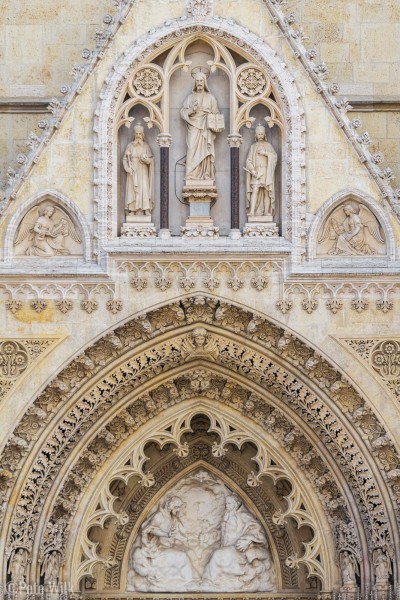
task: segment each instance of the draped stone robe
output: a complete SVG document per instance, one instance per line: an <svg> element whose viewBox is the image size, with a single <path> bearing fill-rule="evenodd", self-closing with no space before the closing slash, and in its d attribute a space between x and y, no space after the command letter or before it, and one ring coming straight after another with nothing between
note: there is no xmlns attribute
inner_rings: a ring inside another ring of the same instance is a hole
<svg viewBox="0 0 400 600"><path fill-rule="evenodd" d="M186 121L187 127L186 142L187 146L186 167L186 183L189 180L210 180L214 182L215 178L215 151L214 146L215 134L208 126L208 114L215 114L219 113L217 101L214 95L207 91L197 92L195 91L187 97L181 110L181 116Z"/></svg>

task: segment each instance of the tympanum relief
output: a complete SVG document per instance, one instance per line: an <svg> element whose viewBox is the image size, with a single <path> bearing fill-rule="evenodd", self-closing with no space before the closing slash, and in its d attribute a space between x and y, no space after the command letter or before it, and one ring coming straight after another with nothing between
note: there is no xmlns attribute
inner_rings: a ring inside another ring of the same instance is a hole
<svg viewBox="0 0 400 600"><path fill-rule="evenodd" d="M386 255L386 244L383 232L379 222L371 210L363 204L353 201L349 201L342 204L329 214L322 226L318 239L317 256L351 256Z"/></svg>
<svg viewBox="0 0 400 600"><path fill-rule="evenodd" d="M14 252L16 256L28 256L40 258L49 258L63 256L81 256L83 251L81 235L78 228L66 211L52 201L44 201L30 210L22 219L18 227L16 236L14 242Z"/></svg>
<svg viewBox="0 0 400 600"><path fill-rule="evenodd" d="M261 525L253 515L242 503L238 496L230 491L218 478L200 468L182 480L162 498L142 525L130 553L127 590L146 592L260 592L275 591L275 573L268 546L266 535Z"/></svg>
<svg viewBox="0 0 400 600"><path fill-rule="evenodd" d="M281 200L277 196L276 177L277 163L284 130L284 116L271 81L264 69L243 57L231 52L226 46L205 34L200 33L188 36L161 55L153 57L136 68L121 93L117 115L120 159L120 194L127 222L122 229L122 236L137 236L152 235L137 227L150 219L163 230L168 226L168 214L173 222L172 233L191 238L195 237L211 239L229 233L229 224L236 219L229 219L230 212L237 211L244 224L246 213L261 228L268 226L269 235L277 235L277 229L271 226L276 215L275 206ZM131 131L133 122L136 127L146 127L147 147L137 158L138 175L137 198L148 197L145 208L132 199L132 177L135 177L136 165L129 164L128 158L137 143L136 130L128 136L122 125ZM149 187L153 175L153 181L159 181L154 194L141 192ZM263 124L267 124L273 133L267 137ZM243 141L241 162L238 152ZM237 205L232 204L234 196L239 198Z"/></svg>

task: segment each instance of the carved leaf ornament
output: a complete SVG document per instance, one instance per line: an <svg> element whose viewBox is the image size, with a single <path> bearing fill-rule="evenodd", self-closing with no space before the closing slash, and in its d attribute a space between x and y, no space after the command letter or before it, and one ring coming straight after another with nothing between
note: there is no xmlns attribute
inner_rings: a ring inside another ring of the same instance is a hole
<svg viewBox="0 0 400 600"><path fill-rule="evenodd" d="M140 393L140 387L155 376L186 364L181 347L188 334L179 332L177 328L204 324L207 334L205 342L200 335L191 354L208 353L210 360L205 356L201 359L213 365L215 356L219 366L267 393L284 407L288 416L296 412L309 437L315 436L324 443L318 453L323 451L337 463L340 475L350 488L364 528L370 553L376 547L383 547L393 556L393 534L387 512L391 502L389 493L399 494L396 473L399 468L399 459L394 446L378 418L359 395L328 362L292 334L262 318L220 301L199 295L177 304L171 304L134 319L105 336L71 362L53 381L28 410L6 445L2 457L3 474L10 473L10 477L0 475L0 488L4 494L11 492L14 474L29 460L26 479L14 490L15 504L11 517L11 536L8 541L8 556L18 547L31 548L46 498L61 467L67 463L71 452L97 424L100 417L113 407L126 405L127 394ZM88 453L93 462L111 452L118 439L108 430L103 437L100 450ZM130 430L151 416L151 404L146 402L132 412ZM33 450L40 431L48 426L47 440L37 452ZM208 379L203 376L196 380L205 393L211 393L213 386L205 387ZM106 374L91 388L86 385L101 369ZM140 350L141 342L160 337L149 350ZM64 416L57 416L59 406L69 407ZM374 474L368 465L372 460L378 466ZM249 417L257 419L257 410L251 409ZM87 390L83 397L79 392L84 383ZM174 392L174 403L181 402L180 396ZM354 428L362 434L355 437L352 432ZM121 362L124 353L131 355ZM365 437L364 430L367 425L369 434ZM76 510L72 501L69 511ZM317 395L313 389L321 389Z"/></svg>

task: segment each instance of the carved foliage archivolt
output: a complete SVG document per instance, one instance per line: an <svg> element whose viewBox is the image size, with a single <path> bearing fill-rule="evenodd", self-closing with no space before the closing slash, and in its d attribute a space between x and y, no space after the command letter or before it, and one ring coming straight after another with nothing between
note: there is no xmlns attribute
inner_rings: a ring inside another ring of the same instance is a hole
<svg viewBox="0 0 400 600"><path fill-rule="evenodd" d="M239 335L244 334L273 356L280 357L306 374L346 412L353 418L362 432L366 431L369 451L376 455L394 492L399 492L393 473L398 469L398 458L389 437L384 443L385 454L373 444L384 435L384 429L359 395L325 360L291 334L261 318L219 301L199 296L154 311L130 322L100 340L71 363L52 383L28 411L5 448L3 463L8 472L14 472L33 443L37 429L45 425L61 402L65 404L94 374L133 347L168 330L176 330L177 326L201 321ZM338 463L358 502L371 548L385 545L392 553L392 544L382 496L372 475L354 441L323 400L307 389L297 377L275 364L273 360L250 349L247 341L240 342L218 337L218 359L221 364L266 388L297 412L320 437ZM162 341L150 351L131 359L108 376L76 403L65 420L58 425L43 448L26 481L16 508L9 551L33 539L44 498L60 466L87 429L113 404L156 374L183 363L181 343L184 337ZM10 479L0 480L3 490L9 486ZM103 443L112 444L112 436ZM362 414L369 416L365 423ZM38 487L42 487L43 493L38 493ZM37 423L32 429L30 422Z"/></svg>

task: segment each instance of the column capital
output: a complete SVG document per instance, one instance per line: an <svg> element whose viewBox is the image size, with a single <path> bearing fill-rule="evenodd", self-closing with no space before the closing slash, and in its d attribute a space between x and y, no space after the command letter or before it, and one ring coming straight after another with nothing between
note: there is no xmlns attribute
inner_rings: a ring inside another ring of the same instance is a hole
<svg viewBox="0 0 400 600"><path fill-rule="evenodd" d="M236 147L239 148L243 140L243 136L241 134L237 133L233 133L228 135L227 141L228 145L232 148Z"/></svg>
<svg viewBox="0 0 400 600"><path fill-rule="evenodd" d="M157 137L157 141L160 147L165 147L169 148L171 146L172 142L172 135L168 133L160 133Z"/></svg>

